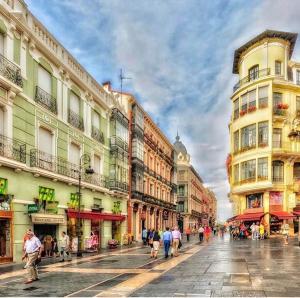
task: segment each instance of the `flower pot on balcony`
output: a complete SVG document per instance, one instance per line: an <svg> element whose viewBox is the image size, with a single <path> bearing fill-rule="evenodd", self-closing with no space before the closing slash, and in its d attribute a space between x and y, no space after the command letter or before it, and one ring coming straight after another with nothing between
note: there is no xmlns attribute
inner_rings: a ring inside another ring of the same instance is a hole
<svg viewBox="0 0 300 298"><path fill-rule="evenodd" d="M248 111L240 111L240 116L244 116L247 112Z"/></svg>
<svg viewBox="0 0 300 298"><path fill-rule="evenodd" d="M285 103L278 103L276 107L278 108L276 109L285 110L289 108L289 105Z"/></svg>
<svg viewBox="0 0 300 298"><path fill-rule="evenodd" d="M256 111L256 107L254 106L248 108L248 113L250 113Z"/></svg>

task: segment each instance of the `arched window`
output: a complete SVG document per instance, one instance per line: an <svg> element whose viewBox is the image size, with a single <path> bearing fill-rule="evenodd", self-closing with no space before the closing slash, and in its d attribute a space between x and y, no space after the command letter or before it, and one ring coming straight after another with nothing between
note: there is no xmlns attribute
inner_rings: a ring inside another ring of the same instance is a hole
<svg viewBox="0 0 300 298"><path fill-rule="evenodd" d="M284 180L284 162L279 160L276 160L272 162L272 178L273 182L283 182Z"/></svg>
<svg viewBox="0 0 300 298"><path fill-rule="evenodd" d="M259 76L259 65L255 65L249 69L249 78L250 82L252 80L256 80Z"/></svg>

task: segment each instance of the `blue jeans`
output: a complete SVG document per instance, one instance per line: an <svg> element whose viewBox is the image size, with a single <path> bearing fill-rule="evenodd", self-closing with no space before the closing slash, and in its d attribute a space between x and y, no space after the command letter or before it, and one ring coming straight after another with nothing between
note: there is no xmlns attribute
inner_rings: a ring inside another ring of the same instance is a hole
<svg viewBox="0 0 300 298"><path fill-rule="evenodd" d="M168 256L170 245L170 240L164 240L164 247L165 253L165 257L169 257Z"/></svg>

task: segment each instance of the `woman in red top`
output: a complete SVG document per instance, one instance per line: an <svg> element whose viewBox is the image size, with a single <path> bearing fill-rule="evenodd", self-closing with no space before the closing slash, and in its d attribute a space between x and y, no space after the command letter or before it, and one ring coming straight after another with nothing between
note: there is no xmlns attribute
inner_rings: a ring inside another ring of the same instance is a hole
<svg viewBox="0 0 300 298"><path fill-rule="evenodd" d="M208 242L210 237L211 231L212 231L210 227L207 225L205 225L204 230L204 235L206 242Z"/></svg>

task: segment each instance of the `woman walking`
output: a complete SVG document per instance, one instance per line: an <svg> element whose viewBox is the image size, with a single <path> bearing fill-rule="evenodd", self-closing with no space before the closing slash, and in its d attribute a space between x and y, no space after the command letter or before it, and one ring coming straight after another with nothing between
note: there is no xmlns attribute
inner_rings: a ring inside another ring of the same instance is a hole
<svg viewBox="0 0 300 298"><path fill-rule="evenodd" d="M206 242L208 242L210 238L211 230L211 228L207 225L205 225L204 231L204 235Z"/></svg>
<svg viewBox="0 0 300 298"><path fill-rule="evenodd" d="M152 230L149 231L148 239L148 243L151 249L150 256L152 259L154 256L153 241L154 231Z"/></svg>
<svg viewBox="0 0 300 298"><path fill-rule="evenodd" d="M155 257L153 258L157 259L157 255L159 251L160 244L160 240L161 238L158 230L155 230L154 234L153 235L153 255L151 252L151 257Z"/></svg>

